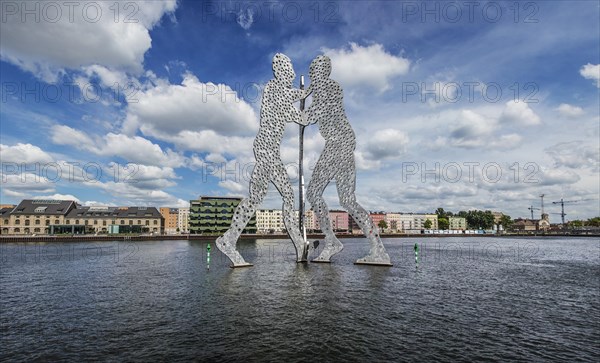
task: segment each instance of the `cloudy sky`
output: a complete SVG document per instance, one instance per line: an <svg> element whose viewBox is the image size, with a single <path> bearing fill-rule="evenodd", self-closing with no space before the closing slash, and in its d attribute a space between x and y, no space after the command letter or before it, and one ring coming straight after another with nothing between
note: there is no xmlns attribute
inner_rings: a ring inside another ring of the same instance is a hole
<svg viewBox="0 0 600 363"><path fill-rule="evenodd" d="M200 195L246 195L253 158L252 143L259 124L261 89L272 76L271 59L279 51L291 57L297 74L306 74L311 60L321 53L332 58L333 78L343 86L345 110L357 136L357 198L369 210L430 212L441 206L447 210L489 209L504 212L515 218L530 216L528 207L540 208L540 194L545 194L545 206L553 222L560 221L560 206L550 203L561 199L579 201L565 206L567 220L599 216L599 173L600 7L597 1L470 2L370 1L203 2L199 1L95 2L2 1L0 31L2 204L33 197L74 198L88 205L129 205L184 206ZM298 125L288 124L281 154L296 185ZM307 180L324 144L316 125L307 130L305 143ZM280 199L272 186L264 206L280 207ZM331 207L338 207L334 181L325 192Z"/></svg>

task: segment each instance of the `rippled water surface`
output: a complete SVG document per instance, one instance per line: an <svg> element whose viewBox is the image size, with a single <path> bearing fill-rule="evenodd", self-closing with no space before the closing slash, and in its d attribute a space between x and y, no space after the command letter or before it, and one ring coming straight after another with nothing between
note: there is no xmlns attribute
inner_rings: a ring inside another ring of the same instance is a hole
<svg viewBox="0 0 600 363"><path fill-rule="evenodd" d="M557 239L453 238L384 239L395 266L390 268L352 265L354 260L367 253L366 239L344 239L345 248L332 264L295 264L291 242L267 240L239 243L243 254L255 267L231 270L225 258L213 247L209 271L206 262L206 242L185 241L24 244L0 244L0 361L60 360L65 361L99 360L110 361L180 361L201 360L224 361L304 361L308 360L387 361L528 360L597 361L600 356L600 241L596 238ZM420 243L422 260L416 268L412 246Z"/></svg>

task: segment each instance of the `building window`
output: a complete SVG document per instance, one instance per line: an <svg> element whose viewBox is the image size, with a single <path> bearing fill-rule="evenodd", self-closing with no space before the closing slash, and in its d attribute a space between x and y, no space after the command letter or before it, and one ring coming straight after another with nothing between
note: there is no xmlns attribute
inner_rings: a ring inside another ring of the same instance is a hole
<svg viewBox="0 0 600 363"><path fill-rule="evenodd" d="M20 228L14 228L14 232L16 233L20 233Z"/></svg>
<svg viewBox="0 0 600 363"><path fill-rule="evenodd" d="M41 232L40 231L40 228L34 228L34 232L37 233Z"/></svg>
<svg viewBox="0 0 600 363"><path fill-rule="evenodd" d="M15 220L15 225L20 225L20 220L18 219Z"/></svg>
<svg viewBox="0 0 600 363"><path fill-rule="evenodd" d="M133 220L129 220L129 225L133 225Z"/></svg>
<svg viewBox="0 0 600 363"><path fill-rule="evenodd" d="M149 226L150 222L149 224L149 220L146 220L145 223L146 226Z"/></svg>
<svg viewBox="0 0 600 363"><path fill-rule="evenodd" d="M79 225L79 220L76 220L75 223L77 225Z"/></svg>
<svg viewBox="0 0 600 363"><path fill-rule="evenodd" d="M137 224L140 225L142 224L140 219L139 221L138 219Z"/></svg>
<svg viewBox="0 0 600 363"><path fill-rule="evenodd" d="M66 220L65 224L68 224L66 225L70 224L70 220Z"/></svg>
<svg viewBox="0 0 600 363"><path fill-rule="evenodd" d="M50 220L46 219L45 221L45 225L49 225L50 224Z"/></svg>
<svg viewBox="0 0 600 363"><path fill-rule="evenodd" d="M98 221L96 220L94 220L94 225L97 225L98 223Z"/></svg>
<svg viewBox="0 0 600 363"><path fill-rule="evenodd" d="M9 224L9 220L7 219L5 219L4 222L5 225L8 225Z"/></svg>
<svg viewBox="0 0 600 363"><path fill-rule="evenodd" d="M105 226L106 226L106 220L103 220L102 225Z"/></svg>
<svg viewBox="0 0 600 363"><path fill-rule="evenodd" d="M29 220L25 220L25 224L26 226L30 225L30 221Z"/></svg>
<svg viewBox="0 0 600 363"><path fill-rule="evenodd" d="M60 222L57 218L54 223L55 224L59 224Z"/></svg>
<svg viewBox="0 0 600 363"><path fill-rule="evenodd" d="M36 225L39 225L40 224L40 220L38 219L36 219L35 222Z"/></svg>
<svg viewBox="0 0 600 363"><path fill-rule="evenodd" d="M90 221L86 220L84 222L85 225L88 225L88 222Z"/></svg>
<svg viewBox="0 0 600 363"><path fill-rule="evenodd" d="M158 221L156 220L153 221L155 226L156 225L158 224Z"/></svg>
<svg viewBox="0 0 600 363"><path fill-rule="evenodd" d="M121 225L124 225L125 223L124 219L123 221L122 219L120 222Z"/></svg>

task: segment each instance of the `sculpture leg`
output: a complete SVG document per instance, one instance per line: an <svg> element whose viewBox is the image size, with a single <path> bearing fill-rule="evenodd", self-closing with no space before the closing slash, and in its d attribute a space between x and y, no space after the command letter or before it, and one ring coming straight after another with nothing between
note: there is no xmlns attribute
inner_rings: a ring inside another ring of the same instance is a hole
<svg viewBox="0 0 600 363"><path fill-rule="evenodd" d="M283 204L282 209L284 222L287 232L293 243L296 250L297 262L302 262L302 255L305 247L307 247L302 233L299 229L298 222L295 213L294 204L294 193L286 170L282 163L273 167L272 181L275 186L281 195L283 200Z"/></svg>
<svg viewBox="0 0 600 363"><path fill-rule="evenodd" d="M327 150L327 147L318 162L314 170L308 187L307 198L311 205L319 221L322 232L325 234L325 241L324 248L318 257L312 261L319 262L330 262L331 257L342 251L343 245L335 235L331 225L328 207L323 197L323 193L326 187L329 183L335 167L332 165L327 169L321 161Z"/></svg>
<svg viewBox="0 0 600 363"><path fill-rule="evenodd" d="M370 246L369 255L359 259L354 263L361 264L366 264L391 266L391 262L379 235L378 228L374 224L371 218L364 208L356 201L355 192L355 175L354 162L351 167L343 169L336 179L338 194L340 203L349 213L354 219L370 242Z"/></svg>
<svg viewBox="0 0 600 363"><path fill-rule="evenodd" d="M255 212L257 207L261 204L265 197L267 192L269 171L263 164L257 164L254 169L251 179L250 186L250 193L249 197L242 200L236 207L230 228L220 237L216 241L216 246L221 251L232 261L234 267L238 267L251 266L251 264L247 263L236 248L238 238Z"/></svg>

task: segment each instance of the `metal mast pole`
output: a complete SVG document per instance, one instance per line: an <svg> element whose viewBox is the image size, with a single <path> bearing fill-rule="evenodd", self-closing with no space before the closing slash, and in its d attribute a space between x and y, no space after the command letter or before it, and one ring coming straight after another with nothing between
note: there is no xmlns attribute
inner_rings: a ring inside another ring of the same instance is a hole
<svg viewBox="0 0 600 363"><path fill-rule="evenodd" d="M306 240L306 232L304 224L304 189L303 166L303 142L305 126L303 125L299 125L299 169L298 167L299 175L299 225L299 230L302 235L305 242L304 248L302 254L302 261L306 261L308 257L308 244ZM305 107L305 100L301 98L300 103L300 111L303 112ZM305 76L301 75L300 82L300 90L304 90L304 77Z"/></svg>

